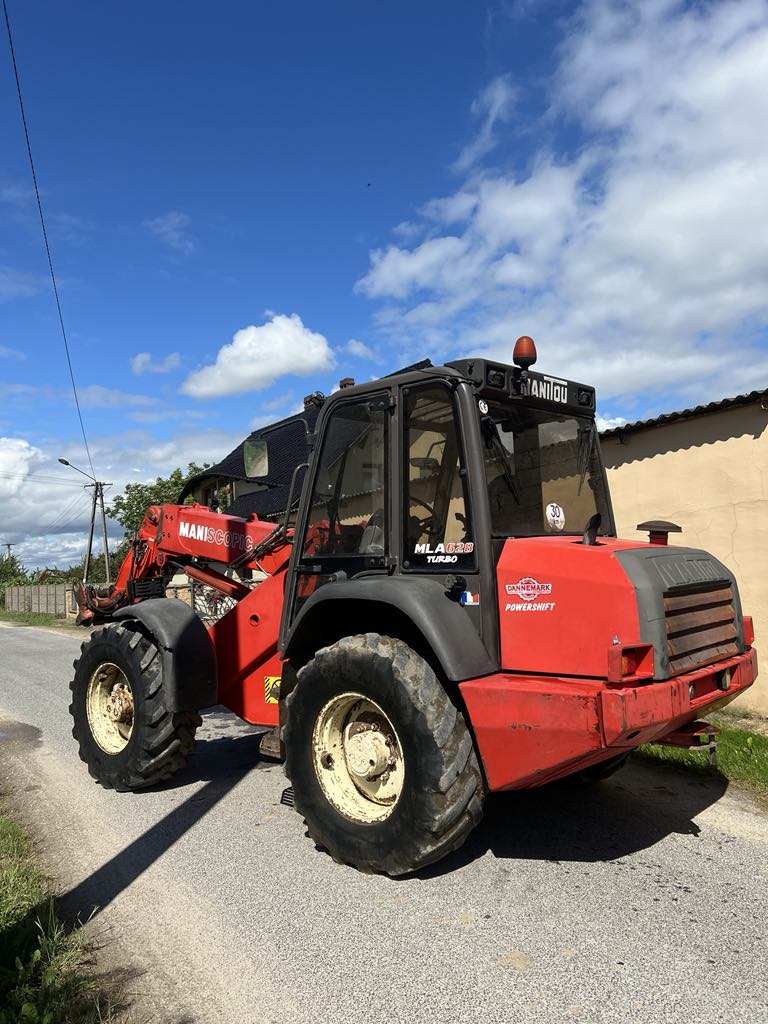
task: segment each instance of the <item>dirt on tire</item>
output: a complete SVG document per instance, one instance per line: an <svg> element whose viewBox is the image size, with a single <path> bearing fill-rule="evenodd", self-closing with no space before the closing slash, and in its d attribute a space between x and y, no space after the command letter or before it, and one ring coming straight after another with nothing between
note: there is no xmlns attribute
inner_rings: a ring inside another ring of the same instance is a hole
<svg viewBox="0 0 768 1024"><path fill-rule="evenodd" d="M153 640L140 631L129 626L113 624L94 631L89 640L82 644L80 657L74 661L75 676L70 684L72 699L69 710L73 720L72 734L78 744L80 758L85 762L92 777L105 787L123 791L140 789L165 781L185 765L195 743L195 733L202 720L196 711L173 712L167 705L163 684L160 652ZM102 663L116 664L129 682L133 695L133 726L129 740L123 749L115 753L106 752L95 739L89 722L86 704L88 682Z"/></svg>
<svg viewBox="0 0 768 1024"><path fill-rule="evenodd" d="M286 752L285 771L293 786L295 807L305 819L310 836L336 860L364 871L401 876L433 863L459 847L481 819L486 786L467 723L429 664L402 641L372 633L346 638L320 651L299 671L297 684L286 700L286 720L282 731ZM329 802L318 780L312 749L313 725L325 702L348 690L361 693L381 707L392 722L403 744L405 770L403 788L390 814L382 820L366 823L347 817Z"/></svg>

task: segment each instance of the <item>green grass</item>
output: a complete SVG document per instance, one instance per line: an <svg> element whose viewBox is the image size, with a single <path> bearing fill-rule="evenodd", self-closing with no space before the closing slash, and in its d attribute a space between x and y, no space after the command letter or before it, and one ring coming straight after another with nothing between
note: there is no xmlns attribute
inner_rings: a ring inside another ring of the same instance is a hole
<svg viewBox="0 0 768 1024"><path fill-rule="evenodd" d="M63 618L47 613L27 613L15 612L4 609L0 609L0 620L9 622L13 622L35 626L53 626L69 628L76 628L73 623L69 623Z"/></svg>
<svg viewBox="0 0 768 1024"><path fill-rule="evenodd" d="M59 920L44 877L37 867L31 842L20 827L0 811L0 1024L114 1024L118 1019L110 1006L109 999L98 991L94 982L83 970L88 949L78 931L69 929Z"/></svg>
<svg viewBox="0 0 768 1024"><path fill-rule="evenodd" d="M717 756L717 768L709 764L708 753L651 744L639 748L635 756L661 763L684 767L704 775L719 775L731 782L760 791L768 791L768 736L738 728L732 728L727 723L728 715L709 715L708 720L720 726L722 731L718 739Z"/></svg>

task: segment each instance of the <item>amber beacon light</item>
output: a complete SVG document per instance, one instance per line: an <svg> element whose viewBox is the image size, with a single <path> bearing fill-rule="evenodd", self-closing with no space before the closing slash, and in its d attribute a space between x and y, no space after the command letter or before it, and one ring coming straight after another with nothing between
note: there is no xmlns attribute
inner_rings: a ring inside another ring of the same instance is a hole
<svg viewBox="0 0 768 1024"><path fill-rule="evenodd" d="M535 363L537 359L537 354L535 344L532 338L528 336L522 336L517 339L514 348L513 357L513 361L515 365L525 370Z"/></svg>

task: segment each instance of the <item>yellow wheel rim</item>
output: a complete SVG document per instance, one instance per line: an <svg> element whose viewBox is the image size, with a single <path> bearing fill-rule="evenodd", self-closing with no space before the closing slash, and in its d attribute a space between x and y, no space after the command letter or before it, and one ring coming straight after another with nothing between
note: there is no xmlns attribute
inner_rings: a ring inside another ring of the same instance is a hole
<svg viewBox="0 0 768 1024"><path fill-rule="evenodd" d="M322 708L315 721L312 739L314 769L326 797L346 818L366 824L378 822L389 817L402 793L405 767L400 740L390 720L378 705L360 693L348 692L334 697Z"/></svg>
<svg viewBox="0 0 768 1024"><path fill-rule="evenodd" d="M88 684L86 699L87 718L91 733L98 746L105 752L113 755L121 752L127 745L132 734L134 722L134 704L132 690L125 674L115 663L103 662L93 673Z"/></svg>

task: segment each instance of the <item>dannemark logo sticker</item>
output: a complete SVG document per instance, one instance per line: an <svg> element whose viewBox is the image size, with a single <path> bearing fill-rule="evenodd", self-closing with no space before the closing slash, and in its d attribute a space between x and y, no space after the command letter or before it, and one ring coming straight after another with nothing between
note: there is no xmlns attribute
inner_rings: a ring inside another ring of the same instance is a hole
<svg viewBox="0 0 768 1024"><path fill-rule="evenodd" d="M270 704L277 704L279 700L281 677L269 676L264 676L264 683L265 703Z"/></svg>
<svg viewBox="0 0 768 1024"><path fill-rule="evenodd" d="M514 584L506 584L505 587L507 595L515 595L528 602L533 601L541 595L548 595L552 593L552 583L541 583L531 577L524 577Z"/></svg>

